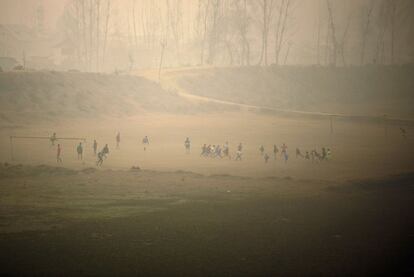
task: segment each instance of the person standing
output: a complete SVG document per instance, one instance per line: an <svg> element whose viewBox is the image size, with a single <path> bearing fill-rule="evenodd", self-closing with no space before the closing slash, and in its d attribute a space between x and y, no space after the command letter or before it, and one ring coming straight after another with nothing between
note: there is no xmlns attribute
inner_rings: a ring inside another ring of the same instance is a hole
<svg viewBox="0 0 414 277"><path fill-rule="evenodd" d="M62 151L60 144L58 144L57 147L57 163L62 163L62 157L61 159Z"/></svg>
<svg viewBox="0 0 414 277"><path fill-rule="evenodd" d="M190 151L191 143L189 137L187 137L184 143L187 155L188 153L189 155Z"/></svg>
<svg viewBox="0 0 414 277"><path fill-rule="evenodd" d="M275 161L277 158L277 154L279 151L279 150L276 144L275 144L273 148L274 158Z"/></svg>
<svg viewBox="0 0 414 277"><path fill-rule="evenodd" d="M98 144L96 140L94 140L93 146L94 156L96 156L97 152Z"/></svg>
<svg viewBox="0 0 414 277"><path fill-rule="evenodd" d="M227 141L226 141L225 145L223 147L223 152L224 156L229 158L230 159L229 149L229 145Z"/></svg>
<svg viewBox="0 0 414 277"><path fill-rule="evenodd" d="M51 145L54 146L55 144L55 142L57 139L55 131L51 137L50 136Z"/></svg>
<svg viewBox="0 0 414 277"><path fill-rule="evenodd" d="M81 141L77 147L78 160L82 160L83 158L83 147Z"/></svg>
<svg viewBox="0 0 414 277"><path fill-rule="evenodd" d="M264 152L264 150L265 150L263 145L261 145L259 149L262 156L263 156Z"/></svg>
<svg viewBox="0 0 414 277"><path fill-rule="evenodd" d="M284 142L283 145L281 147L281 153L285 161L285 163L287 162L288 158L287 148L288 148L286 144Z"/></svg>
<svg viewBox="0 0 414 277"><path fill-rule="evenodd" d="M118 132L116 138L116 148L119 149L119 147L121 139L120 132Z"/></svg>
<svg viewBox="0 0 414 277"><path fill-rule="evenodd" d="M243 147L242 144L243 143L239 143L237 150L241 152Z"/></svg>

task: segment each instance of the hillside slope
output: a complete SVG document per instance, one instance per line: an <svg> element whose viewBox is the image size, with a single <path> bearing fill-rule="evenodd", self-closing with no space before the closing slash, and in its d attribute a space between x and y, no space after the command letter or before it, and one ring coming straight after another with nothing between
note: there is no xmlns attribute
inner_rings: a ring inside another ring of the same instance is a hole
<svg viewBox="0 0 414 277"><path fill-rule="evenodd" d="M374 116L381 116L385 114L393 117L414 118L414 66L369 66L365 67L330 68L314 67L288 67L278 68L274 67L264 68L259 67L199 69L196 74L193 70L185 71L170 72L170 78L174 78L182 89L193 94L205 97L253 105L275 108L314 112L335 113Z"/></svg>
<svg viewBox="0 0 414 277"><path fill-rule="evenodd" d="M173 92L164 90L156 83L137 76L96 74L90 73L37 71L39 72L0 72L0 122L7 123L26 122L49 120L61 118L82 118L106 116L122 116L139 114L145 112L169 112L180 113L191 112L195 110L203 110L203 107L196 107L191 103Z"/></svg>

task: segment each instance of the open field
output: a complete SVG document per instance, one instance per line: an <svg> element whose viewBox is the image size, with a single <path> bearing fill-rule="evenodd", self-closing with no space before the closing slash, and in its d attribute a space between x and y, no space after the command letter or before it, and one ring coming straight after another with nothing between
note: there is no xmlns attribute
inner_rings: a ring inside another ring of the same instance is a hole
<svg viewBox="0 0 414 277"><path fill-rule="evenodd" d="M52 112L54 98L37 100L44 106L35 111L38 117L19 112L19 104L31 110L30 89L25 89L23 101L1 103L9 110L2 115L19 114L17 118L2 117L0 133L0 256L2 263L0 273L19 275L248 275L364 275L380 274L413 275L413 237L414 129L410 121L358 120L334 117L331 133L330 117L301 114L284 115L254 111L241 107L229 108L227 104L208 103L208 99L186 97L173 91L178 84L166 79L160 86L145 79L125 76L111 77L115 83L107 86L134 84L152 87L151 95L138 90L120 89L120 95L111 92L112 86L102 95L93 89L81 104L92 105L92 97L101 97L94 114L72 103L76 98L69 89L73 84L83 96L82 84L89 89L106 80L104 76L95 76L93 81L79 73L86 80L70 79L74 76L61 73L56 78L65 82L56 98L70 101L61 105L62 115ZM10 136L50 136L55 131L58 137L85 137L84 160L76 160L76 140L57 140L63 150L63 164L56 164L56 145L52 146L48 139L14 139L10 142ZM199 157L203 143L223 145L227 140L232 158L238 143L244 143L243 160ZM295 149L320 151L323 146L333 150L330 160L314 162L295 157ZM93 139L98 140L98 150L108 143L110 152L102 167L96 167L92 147ZM279 155L274 159L272 151L274 143L280 147L282 143L287 143L289 156L286 164ZM271 158L266 164L258 151L261 144ZM184 141L187 136L191 138L191 153L185 154ZM120 148L116 149L115 137L118 131L122 134ZM146 134L151 143L145 151L141 141ZM402 135L400 127L406 128L407 136ZM141 100L148 104L145 109L140 106ZM145 102L152 97L160 102ZM124 106L133 108L124 114ZM131 170L131 166L138 166L141 170Z"/></svg>
<svg viewBox="0 0 414 277"><path fill-rule="evenodd" d="M333 121L334 133L330 134L329 120L321 119L286 118L239 112L201 115L143 114L137 117L88 120L59 121L54 124L48 124L1 130L0 156L3 162L10 161L10 135L23 136L50 136L54 131L61 137L87 137L83 162L76 159L76 146L79 141L59 141L63 148L63 167L80 168L95 166L96 157L92 154L92 142L96 138L99 150L107 143L110 149L110 156L104 163L103 168L128 169L132 166L139 166L144 169L170 171L183 170L206 174L226 174L246 176L287 176L317 179L342 179L372 177L409 171L413 169L413 147L412 127L406 127L408 134L407 139L402 136L398 125L390 125L386 127L381 123L356 123L345 121ZM56 165L56 149L46 140L13 139L13 154L15 163ZM241 163L226 159L213 159L200 157L202 144L224 144L227 140L230 146L230 154L234 156L237 145L241 142L244 146L244 159ZM295 158L295 148L299 148L303 151L319 150L323 147L329 147L332 151L332 161L317 163ZM287 144L290 159L286 165L279 156L273 161L273 145ZM184 154L184 139L190 136L192 143L192 150L190 154ZM260 144L264 146L266 151L271 157L269 163L265 164L263 158L259 153ZM145 152L140 140L147 134L151 143ZM115 150L115 135L121 131L121 148Z"/></svg>
<svg viewBox="0 0 414 277"><path fill-rule="evenodd" d="M1 172L37 172L37 175L1 177L1 220L0 233L2 273L54 275L162 275L343 275L389 274L407 276L413 274L413 175L395 175L388 178L344 182L302 180L279 178L256 178L224 176L207 176L186 172L169 173L153 171L76 171L51 168L47 166L30 168L24 167L1 168Z"/></svg>
<svg viewBox="0 0 414 277"><path fill-rule="evenodd" d="M2 130L1 155L5 161L9 161L9 141L6 134L23 135L46 135L53 131L62 136L86 136L85 161L76 160L75 151L76 141L59 141L63 146L63 167L55 167L55 148L46 140L13 140L14 166L1 167L0 183L1 221L0 234L2 273L35 274L126 274L158 275L162 274L221 275L308 274L337 275L387 273L406 275L412 273L413 176L413 137L403 138L397 126L388 126L386 137L383 124L356 124L341 121L335 122L333 136L326 120L281 118L247 113L227 113L207 116L159 114L147 114L137 117L91 121L59 122L55 125ZM201 143L224 143L227 139L232 153L240 141L246 149L243 161L199 157ZM333 153L331 161L313 162L294 158L294 148L311 149L329 146ZM286 165L280 157L265 164L257 149L261 143L269 150L274 143L279 144L288 143L290 158ZM91 145L93 138L110 145L110 153L102 168L95 169ZM186 135L192 138L193 147L190 154L185 154L183 142ZM143 135L150 135L150 145L145 152L140 142ZM121 130L121 148L115 150L115 134ZM130 171L130 166L139 166L144 170Z"/></svg>

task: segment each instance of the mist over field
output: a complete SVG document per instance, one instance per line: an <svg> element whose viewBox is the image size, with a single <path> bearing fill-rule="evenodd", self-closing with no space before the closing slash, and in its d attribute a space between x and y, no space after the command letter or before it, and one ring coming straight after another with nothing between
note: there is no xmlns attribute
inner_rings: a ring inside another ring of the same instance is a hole
<svg viewBox="0 0 414 277"><path fill-rule="evenodd" d="M414 200L414 2L408 0L109 0L1 0L0 9L0 275L48 275L243 276L313 275L332 276L378 275L409 276L414 273L414 217L412 213Z"/></svg>

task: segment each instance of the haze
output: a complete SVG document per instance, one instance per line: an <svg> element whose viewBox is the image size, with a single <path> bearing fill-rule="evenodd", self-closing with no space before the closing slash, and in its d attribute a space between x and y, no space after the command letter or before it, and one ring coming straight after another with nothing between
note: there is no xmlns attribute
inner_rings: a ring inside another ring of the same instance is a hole
<svg viewBox="0 0 414 277"><path fill-rule="evenodd" d="M170 275L232 276L341 275L412 275L413 256L414 96L414 2L409 0L69 0L0 0L0 273L7 275Z"/></svg>

